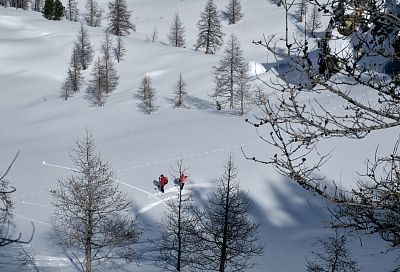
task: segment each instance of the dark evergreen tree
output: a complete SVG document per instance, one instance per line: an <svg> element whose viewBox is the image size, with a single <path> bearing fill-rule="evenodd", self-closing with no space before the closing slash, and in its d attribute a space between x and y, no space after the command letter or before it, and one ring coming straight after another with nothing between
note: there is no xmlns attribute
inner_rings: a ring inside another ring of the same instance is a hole
<svg viewBox="0 0 400 272"><path fill-rule="evenodd" d="M233 110L235 103L239 102L236 99L236 94L239 90L240 85L239 82L241 75L247 74L247 63L243 57L243 53L240 47L240 44L236 36L232 34L227 42L226 47L224 51L224 55L219 61L216 67L214 67L214 72L215 78L214 80L216 84L213 96L214 99L218 101L222 105L228 104L229 108Z"/></svg>
<svg viewBox="0 0 400 272"><path fill-rule="evenodd" d="M173 21L170 27L170 31L168 37L169 40L171 45L177 47L185 47L185 32L184 27L181 21L178 13L176 13Z"/></svg>
<svg viewBox="0 0 400 272"><path fill-rule="evenodd" d="M134 247L138 240L141 231L132 213L132 206L125 193L120 191L114 177L114 172L106 161L105 163L96 152L93 136L86 132L85 137L76 141L70 155L77 170L70 177L58 181L57 187L53 191L53 199L55 226L60 244L69 251L85 272L92 272L94 267L101 265L104 270L108 265L115 270L115 263L110 261L122 260L128 263L137 260Z"/></svg>
<svg viewBox="0 0 400 272"><path fill-rule="evenodd" d="M60 0L55 0L54 3L54 14L53 19L56 20L61 20L64 16L64 7L61 2Z"/></svg>
<svg viewBox="0 0 400 272"><path fill-rule="evenodd" d="M154 104L155 98L155 89L153 88L151 79L150 75L145 75L140 84L136 94L135 97L140 100L139 106L142 111L148 114L151 114L156 109Z"/></svg>
<svg viewBox="0 0 400 272"><path fill-rule="evenodd" d="M313 260L307 259L307 272L359 272L360 269L357 262L352 259L349 251L346 247L346 238L344 235L340 235L336 232L334 236L328 237L328 239L319 241L322 246L322 250L312 251Z"/></svg>
<svg viewBox="0 0 400 272"><path fill-rule="evenodd" d="M126 49L123 41L122 36L118 36L117 39L115 46L114 48L113 46L113 51L114 55L117 60L118 63L122 60L126 52Z"/></svg>
<svg viewBox="0 0 400 272"><path fill-rule="evenodd" d="M174 90L175 97L174 98L174 107L185 107L185 98L187 94L185 90L186 84L183 80L182 75L180 72L179 77L179 78L175 85Z"/></svg>
<svg viewBox="0 0 400 272"><path fill-rule="evenodd" d="M54 1L52 0L45 0L44 6L43 9L43 15L46 19L51 20L53 19L54 15Z"/></svg>
<svg viewBox="0 0 400 272"><path fill-rule="evenodd" d="M84 18L87 24L92 27L97 27L101 25L103 10L100 9L96 0L87 0L85 5L86 11Z"/></svg>
<svg viewBox="0 0 400 272"><path fill-rule="evenodd" d="M119 36L124 36L129 35L131 31L136 31L135 25L130 20L131 15L131 11L128 11L126 0L114 0L109 3L109 29L112 34Z"/></svg>
<svg viewBox="0 0 400 272"><path fill-rule="evenodd" d="M77 40L75 41L74 45L76 49L79 54L79 57L82 67L83 70L86 70L92 61L93 59L93 51L89 38L88 29L87 31L86 27L82 24L81 23L80 30L77 36Z"/></svg>
<svg viewBox="0 0 400 272"><path fill-rule="evenodd" d="M229 0L228 4L226 8L226 14L228 18L229 22L229 24L236 24L243 16L241 9L241 5L240 0Z"/></svg>
<svg viewBox="0 0 400 272"><path fill-rule="evenodd" d="M79 13L78 9L78 5L77 0L68 0L67 5L65 12L65 15L67 19L68 20L76 22L78 21L78 15Z"/></svg>
<svg viewBox="0 0 400 272"><path fill-rule="evenodd" d="M193 252L193 265L195 269L207 271L217 271L221 272L230 271L236 271L241 272L255 265L249 260L254 256L262 254L263 247L259 235L259 225L249 216L250 200L246 194L240 192L239 185L237 180L238 170L233 161L231 156L225 166L225 170L223 175L218 181L218 186L215 192L211 194L206 202L204 209L195 209L194 213L195 219L195 231L197 238L197 250Z"/></svg>
<svg viewBox="0 0 400 272"><path fill-rule="evenodd" d="M213 0L208 0L207 4L205 8L204 12L201 13L201 18L197 24L199 31L196 47L196 49L200 48L204 48L206 54L214 54L216 50L222 46L223 42L223 34L221 28L220 16L219 16L216 5L215 5Z"/></svg>
<svg viewBox="0 0 400 272"><path fill-rule="evenodd" d="M78 92L81 87L83 83L83 78L81 70L82 69L79 56L79 53L76 48L74 48L72 53L70 62L69 67L67 72L67 76L63 84L61 96L66 100L75 93Z"/></svg>

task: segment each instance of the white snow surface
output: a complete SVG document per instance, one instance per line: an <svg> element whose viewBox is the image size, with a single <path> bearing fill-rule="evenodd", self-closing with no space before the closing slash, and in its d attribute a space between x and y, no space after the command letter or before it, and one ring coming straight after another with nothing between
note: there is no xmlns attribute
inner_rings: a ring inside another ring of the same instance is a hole
<svg viewBox="0 0 400 272"><path fill-rule="evenodd" d="M17 190L14 194L16 233L22 232L25 240L31 232L31 221L36 229L32 245L37 254L40 271L80 271L66 251L55 244L53 237L51 195L49 191L54 188L58 180L71 175L73 166L68 154L76 138L82 137L86 128L96 137L97 149L116 171L116 181L133 202L135 212L145 231L138 247L143 256L140 266L130 264L122 271L161 271L151 263L153 252L147 252L146 238L157 236L158 223L165 210L165 200L176 198L176 190L170 182L164 195L159 195L154 189L153 182L161 173L171 176L175 160L182 156L190 167L189 180L186 190L195 194L199 203L214 186L217 178L221 176L225 162L231 153L239 166L242 191L248 192L253 202L251 213L262 225L261 235L265 246L264 256L255 258L257 265L248 271L266 271L283 272L306 271L305 259L316 247L316 240L333 233L328 227L329 216L326 203L306 192L287 178L280 176L271 167L245 160L241 148L249 155L263 159L271 155L271 148L261 140L252 126L245 123L243 118L225 111L217 111L209 96L213 90L212 69L223 50L218 51L217 55L207 55L194 49L197 32L196 24L206 0L127 0L138 30L124 39L127 51L125 60L116 65L120 78L120 86L108 97L104 107L92 107L83 90L67 101L60 98L60 89L65 76L79 23L64 21L47 21L39 13L0 7L0 171L4 171L15 153L22 150L8 177ZM263 34L280 34L284 29L283 11L265 0L242 1L244 17L237 25L222 24L226 37L232 33L238 35L246 58L253 67L253 74L268 73L266 67L273 67L273 59L264 48L252 44L252 40L261 40ZM372 157L378 144L381 152L390 150L400 132L397 128L356 141L332 140L323 145L322 150L332 150L333 158L320 172L348 187L354 185L357 178L356 171L363 172L364 165L360 158ZM357 259L365 272L389 271L396 263L395 254L385 254L388 246L377 237L362 236L362 246L357 236L349 241L353 256ZM151 74L157 95L157 111L149 116L141 112L133 96L143 74ZM166 35L175 12L179 12L186 29L186 48L169 47ZM173 86L180 72L184 76L189 96L187 109L173 109L171 103ZM0 271L21 271L12 262L13 250L1 248ZM104 26L100 28L89 28L90 38L97 55L104 36ZM156 25L160 39L154 43L145 42ZM324 102L334 107L340 107L327 96ZM225 7L225 1L215 0L220 10ZM90 67L84 75L89 79ZM106 2L102 0L101 5L106 9Z"/></svg>

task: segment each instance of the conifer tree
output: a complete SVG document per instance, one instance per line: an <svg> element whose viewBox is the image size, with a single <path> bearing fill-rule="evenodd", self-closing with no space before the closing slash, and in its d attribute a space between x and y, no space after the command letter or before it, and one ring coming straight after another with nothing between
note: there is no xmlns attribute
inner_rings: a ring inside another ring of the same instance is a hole
<svg viewBox="0 0 400 272"><path fill-rule="evenodd" d="M201 13L201 17L197 24L199 31L196 47L196 49L200 48L204 48L206 54L214 54L216 50L222 46L223 42L223 34L221 28L221 24L219 16L216 5L215 5L213 0L208 0L205 10Z"/></svg>
<svg viewBox="0 0 400 272"><path fill-rule="evenodd" d="M116 58L118 63L122 60L126 52L126 49L123 41L122 36L118 36L117 39L115 47L114 46L113 51L115 58Z"/></svg>
<svg viewBox="0 0 400 272"><path fill-rule="evenodd" d="M81 70L82 69L81 64L79 58L79 54L76 48L74 48L72 53L70 62L69 67L67 72L67 76L62 87L62 97L66 100L75 93L78 92L81 87L83 83L83 78Z"/></svg>
<svg viewBox="0 0 400 272"><path fill-rule="evenodd" d="M55 0L54 3L53 20L61 20L63 18L64 14L64 7L60 0Z"/></svg>
<svg viewBox="0 0 400 272"><path fill-rule="evenodd" d="M240 192L239 183L237 179L238 169L235 165L231 156L225 166L224 172L222 176L218 181L218 188L207 199L204 209L194 209L194 214L195 218L194 223L196 227L194 231L196 235L197 249L193 254L193 265L195 269L206 271L217 271L221 272L230 271L236 271L241 272L255 265L250 260L253 256L260 255L263 249L263 245L260 241L259 232L260 225L255 222L249 215L250 200L246 194Z"/></svg>
<svg viewBox="0 0 400 272"><path fill-rule="evenodd" d="M96 0L86 0L85 9L86 7L86 12L84 18L87 24L92 27L97 27L101 25L103 10L100 9Z"/></svg>
<svg viewBox="0 0 400 272"><path fill-rule="evenodd" d="M102 60L104 68L104 84L102 90L105 94L107 94L113 91L117 86L119 81L119 77L115 68L115 65L112 56L112 40L111 40L109 31L106 31L106 35L101 47L102 55Z"/></svg>
<svg viewBox="0 0 400 272"><path fill-rule="evenodd" d="M136 27L130 20L131 15L131 11L128 11L126 0L114 0L109 3L109 28L111 33L118 36L124 36L129 35L131 31L136 31Z"/></svg>
<svg viewBox="0 0 400 272"><path fill-rule="evenodd" d="M321 20L321 16L316 5L314 5L311 12L308 17L307 23L306 25L307 31L313 38L315 35L315 31L320 28L321 28L322 25Z"/></svg>
<svg viewBox="0 0 400 272"><path fill-rule="evenodd" d="M184 27L181 21L178 13L176 13L173 21L170 27L170 31L168 37L169 40L171 45L177 47L185 47L185 32Z"/></svg>
<svg viewBox="0 0 400 272"><path fill-rule="evenodd" d="M241 5L240 0L229 0L228 4L226 8L226 12L229 22L229 24L236 24L243 16L241 9Z"/></svg>
<svg viewBox="0 0 400 272"><path fill-rule="evenodd" d="M228 104L230 109L234 108L235 103L237 103L236 94L239 90L240 86L239 82L245 78L241 79L241 75L247 74L247 66L246 62L243 57L243 53L240 47L240 44L236 36L232 34L227 42L226 47L224 51L224 55L219 61L216 67L214 67L214 72L215 78L214 80L216 84L213 96L221 105Z"/></svg>
<svg viewBox="0 0 400 272"><path fill-rule="evenodd" d="M155 89L153 88L151 79L150 75L146 74L142 80L140 84L137 92L135 96L136 98L140 100L139 106L142 111L148 114L151 114L156 109L154 104L155 98Z"/></svg>
<svg viewBox="0 0 400 272"><path fill-rule="evenodd" d="M108 163L102 160L100 156L97 154L93 136L87 132L84 138L76 141L70 155L75 165L76 170L70 177L58 181L57 187L53 191L53 199L55 226L59 239L59 243L70 252L81 266L82 270L86 272L92 272L94 267L101 265L104 270L109 264L112 269L115 262L106 262L121 260L128 263L137 260L134 247L138 240L141 231L132 213L132 206L125 193L120 191L114 177L114 172Z"/></svg>
<svg viewBox="0 0 400 272"><path fill-rule="evenodd" d="M92 61L93 59L93 51L89 38L89 36L87 28L82 24L81 23L80 30L77 36L77 40L75 41L74 45L76 49L79 54L79 56L83 71L84 70L86 70Z"/></svg>
<svg viewBox="0 0 400 272"><path fill-rule="evenodd" d="M295 16L298 22L303 22L303 19L306 15L308 7L307 4L307 0L299 0L298 4L297 2L297 7L298 7L296 11L295 12Z"/></svg>
<svg viewBox="0 0 400 272"><path fill-rule="evenodd" d="M96 61L94 63L91 73L91 77L88 83L87 91L88 97L94 105L99 106L103 106L105 102L105 96L103 91L104 87L104 66L99 56Z"/></svg>
<svg viewBox="0 0 400 272"><path fill-rule="evenodd" d="M185 98L186 94L187 94L185 90L186 84L183 80L182 75L180 72L179 77L179 78L175 85L174 92L175 95L174 100L174 107L185 107Z"/></svg>
<svg viewBox="0 0 400 272"><path fill-rule="evenodd" d="M52 0L45 0L44 6L43 9L43 15L46 19L51 20L53 19L54 13L54 1Z"/></svg>
<svg viewBox="0 0 400 272"><path fill-rule="evenodd" d="M252 99L250 91L251 87L250 83L250 79L247 73L247 69L244 69L239 72L238 84L237 88L235 92L235 101L236 99L238 106L239 104L239 113L241 116L243 115L250 104Z"/></svg>
<svg viewBox="0 0 400 272"><path fill-rule="evenodd" d="M67 5L65 12L66 18L71 21L77 22L78 20L78 4L76 0L68 0Z"/></svg>

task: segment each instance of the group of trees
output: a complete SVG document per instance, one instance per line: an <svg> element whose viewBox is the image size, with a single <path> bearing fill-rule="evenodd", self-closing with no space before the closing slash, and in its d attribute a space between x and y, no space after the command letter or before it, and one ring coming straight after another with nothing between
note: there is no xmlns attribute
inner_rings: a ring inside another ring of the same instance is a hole
<svg viewBox="0 0 400 272"><path fill-rule="evenodd" d="M317 38L299 33L293 36L289 32L290 26L287 19L285 25L285 39L272 35L254 43L264 47L278 59L285 60L288 70L276 70L277 78L264 84L277 92L274 96L259 102L263 113L252 123L255 127L268 126L268 135L262 135L262 139L276 150L268 160L260 160L249 155L248 159L275 166L278 172L289 177L300 186L321 196L336 204L331 211L335 218L332 226L372 234L377 234L395 250L400 249L400 213L398 208L400 204L400 186L398 140L400 93L398 73L387 67L397 62L396 48L398 40L400 20L397 14L388 8L393 1L346 1L342 0L324 2L308 0L308 4L315 5L328 18L326 28ZM377 132L393 128L395 147L392 153L387 155L376 154L375 159L367 160L365 173L351 190L345 190L321 174L323 167L329 165L328 157L332 154L320 152L320 142L335 138L350 139L365 139L373 132ZM322 101L328 94L336 98L340 109L334 110ZM286 20L290 14L288 8L293 1L280 0L279 5L285 9Z"/></svg>
<svg viewBox="0 0 400 272"><path fill-rule="evenodd" d="M193 205L191 196L187 194L182 194L182 190L179 191L178 199L168 202L166 218L161 224L162 232L158 239L153 240L159 251L155 264L167 271L245 271L254 265L251 258L262 253L263 245L259 238L260 225L249 215L250 203L248 196L240 191L239 184L237 178L238 170L231 156L224 167L224 173L217 183L217 188L209 195L205 205L201 207ZM182 160L178 160L178 173L188 172L183 170Z"/></svg>

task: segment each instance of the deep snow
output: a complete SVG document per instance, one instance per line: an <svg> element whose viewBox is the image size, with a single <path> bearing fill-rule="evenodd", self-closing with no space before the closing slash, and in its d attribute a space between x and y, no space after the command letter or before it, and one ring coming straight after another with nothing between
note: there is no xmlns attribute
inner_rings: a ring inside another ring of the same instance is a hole
<svg viewBox="0 0 400 272"><path fill-rule="evenodd" d="M44 271L78 271L64 251L56 245L51 235L51 197L48 190L54 187L58 179L71 175L72 164L67 152L76 138L83 136L86 127L95 136L98 150L112 165L121 189L128 193L139 219L146 230L138 250L143 253L143 261L140 267L129 265L127 271L158 271L151 263L152 252L147 252L146 238L157 234L157 224L164 211L166 200L176 196L176 190L169 184L165 195L157 195L152 182L162 173L169 175L176 159L182 156L190 167L188 191L195 193L199 202L213 186L223 170L223 166L229 155L233 155L238 166L242 189L250 194L254 204L251 212L262 224L262 236L265 243L265 255L256 259L258 264L251 271L269 271L280 272L305 271L305 258L315 247L316 239L328 235L332 231L326 227L329 217L325 203L300 189L296 184L278 174L270 167L248 161L243 157L241 147L248 154L267 158L271 150L258 137L256 131L241 118L228 112L216 110L208 95L212 92L212 66L216 64L221 50L214 57L193 50L197 32L196 23L206 2L197 0L129 0L138 31L125 39L127 53L124 61L116 65L121 79L119 86L108 98L104 107L91 107L83 91L65 102L59 97L79 23L64 21L46 21L39 13L0 7L0 172L4 169L18 149L21 153L8 178L18 190L13 195L15 203L15 221L17 228L26 238L31 230L29 221L35 222L36 230L32 245L38 253L38 265ZM229 26L224 21L223 28L227 38L230 33L237 34L244 50L245 56L256 68L257 74L265 72L263 64L274 63L274 59L262 48L254 45L250 41L260 39L262 34L283 33L282 10L264 0L242 1L245 17L237 25ZM333 150L333 157L322 173L351 187L357 178L355 170L362 172L364 168L361 158L373 156L378 142L382 151L390 150L398 134L399 130L389 130L379 134L371 134L366 140L354 141L335 140L324 144L324 150ZM382 253L388 248L379 238L362 236L362 247L357 236L350 241L353 256L359 261L365 272L387 271L394 266L395 257ZM133 96L142 77L146 73L152 75L157 94L158 111L147 116L140 111ZM186 29L186 48L174 48L167 45L166 35L173 17L178 10ZM187 83L189 109L173 109L170 102L173 86L180 72ZM90 28L90 37L97 54L104 35L103 28ZM146 43L146 36L150 35L156 25L160 39L154 43ZM1 248L2 262L10 262L12 251ZM20 271L12 265L1 264L0 271ZM217 0L218 7L222 9L225 1ZM325 101L336 106L331 98L327 97Z"/></svg>

